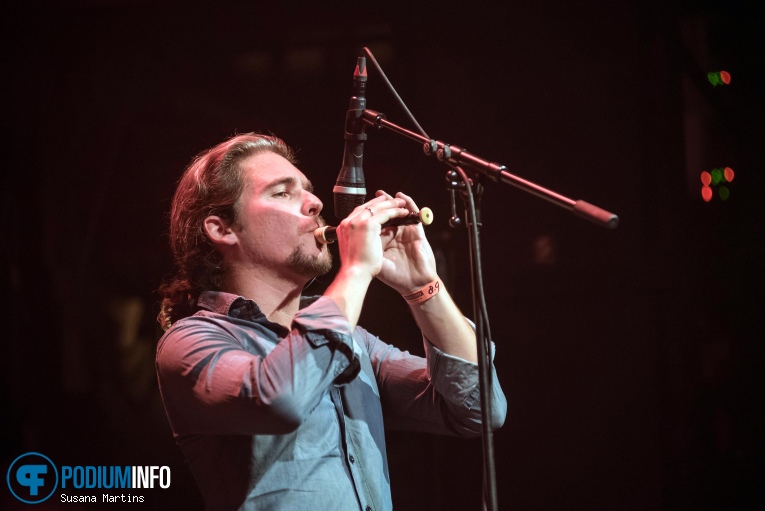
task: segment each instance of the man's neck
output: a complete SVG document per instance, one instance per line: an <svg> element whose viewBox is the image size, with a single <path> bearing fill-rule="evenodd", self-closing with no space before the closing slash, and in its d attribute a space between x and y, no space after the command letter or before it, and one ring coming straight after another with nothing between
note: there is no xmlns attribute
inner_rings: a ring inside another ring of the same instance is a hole
<svg viewBox="0 0 765 511"><path fill-rule="evenodd" d="M276 276L269 272L253 270L248 271L232 272L230 278L226 279L226 291L239 295L254 301L268 320L289 328L293 318L299 309L301 293L305 284L300 278L289 279L282 276Z"/></svg>

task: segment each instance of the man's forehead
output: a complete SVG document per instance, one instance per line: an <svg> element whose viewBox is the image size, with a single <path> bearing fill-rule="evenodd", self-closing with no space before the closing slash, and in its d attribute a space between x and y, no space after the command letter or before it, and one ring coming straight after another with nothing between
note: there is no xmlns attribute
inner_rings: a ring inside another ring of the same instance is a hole
<svg viewBox="0 0 765 511"><path fill-rule="evenodd" d="M244 161L244 168L247 170L248 180L251 186L260 189L283 184L299 185L308 190L312 190L313 187L310 181L302 172L286 159L276 153L268 152L253 155Z"/></svg>

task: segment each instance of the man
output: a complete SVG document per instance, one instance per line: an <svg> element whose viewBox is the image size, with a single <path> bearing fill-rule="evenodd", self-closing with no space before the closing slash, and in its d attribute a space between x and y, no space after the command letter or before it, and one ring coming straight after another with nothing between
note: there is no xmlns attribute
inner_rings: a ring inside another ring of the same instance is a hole
<svg viewBox="0 0 765 511"><path fill-rule="evenodd" d="M198 156L182 176L173 201L170 230L171 243L178 270L175 279L161 287L164 298L160 321L167 330L157 348L157 372L165 408L175 435L210 510L388 510L392 508L383 427L396 428L466 436L480 435L481 421L475 334L438 279L434 258L421 225L381 228L386 221L418 211L412 199L400 193L394 197L382 192L346 217L337 228L341 266L323 296L304 299L300 294L308 281L331 270L330 252L312 236L315 229L323 224L320 201L312 192L309 180L296 168L293 153L281 140L270 136L247 134L236 136ZM375 277L405 296L424 338L427 359L401 352L357 326L365 293ZM493 394L493 428L505 421L506 401L494 375Z"/></svg>

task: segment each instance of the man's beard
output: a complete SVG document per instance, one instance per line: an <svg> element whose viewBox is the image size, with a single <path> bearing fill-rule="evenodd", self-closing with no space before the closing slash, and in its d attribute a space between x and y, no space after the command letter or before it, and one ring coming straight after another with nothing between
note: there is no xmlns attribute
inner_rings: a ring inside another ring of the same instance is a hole
<svg viewBox="0 0 765 511"><path fill-rule="evenodd" d="M290 255L288 259L288 265L291 269L300 274L310 278L314 278L328 273L332 268L333 262L331 252L325 247L319 256L310 256L304 253L300 247L296 247Z"/></svg>

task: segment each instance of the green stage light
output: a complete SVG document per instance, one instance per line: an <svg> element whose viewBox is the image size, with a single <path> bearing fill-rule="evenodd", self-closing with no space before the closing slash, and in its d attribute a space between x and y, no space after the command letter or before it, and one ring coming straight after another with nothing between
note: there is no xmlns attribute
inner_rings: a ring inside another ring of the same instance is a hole
<svg viewBox="0 0 765 511"><path fill-rule="evenodd" d="M725 71L718 71L716 72L711 72L707 73L707 78L710 83L715 87L718 85L726 85L730 84L731 80L731 76L729 72Z"/></svg>

